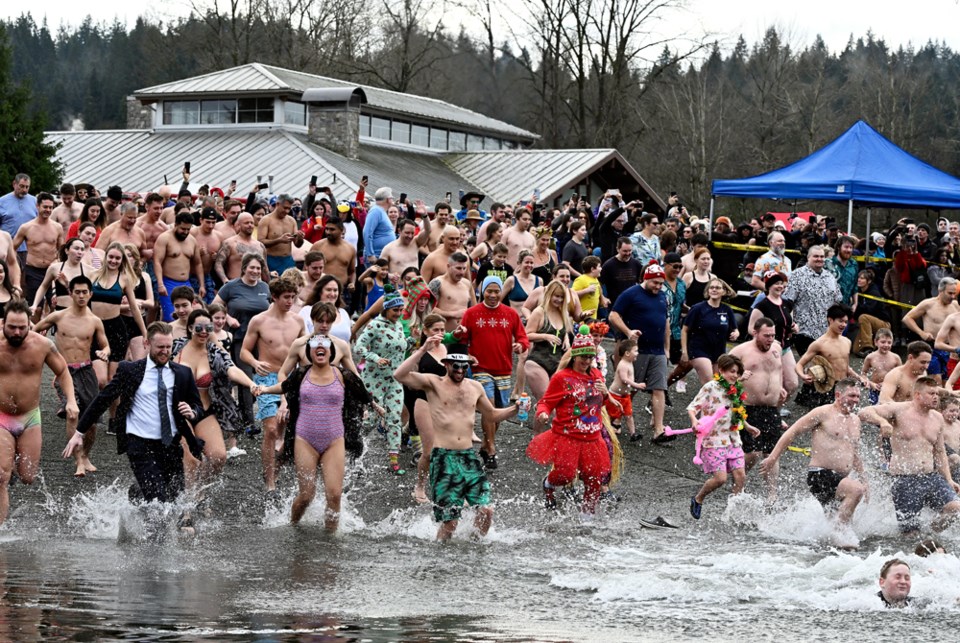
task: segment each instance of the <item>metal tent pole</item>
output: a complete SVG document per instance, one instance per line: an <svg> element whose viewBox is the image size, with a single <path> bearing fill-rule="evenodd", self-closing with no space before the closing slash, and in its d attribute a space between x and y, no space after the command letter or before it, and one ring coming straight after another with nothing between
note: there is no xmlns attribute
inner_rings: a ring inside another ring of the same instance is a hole
<svg viewBox="0 0 960 643"><path fill-rule="evenodd" d="M712 196L710 202L709 213L709 217L708 238L712 241L712 237L714 225L714 213L715 197Z"/></svg>
<svg viewBox="0 0 960 643"><path fill-rule="evenodd" d="M852 199L848 203L848 216L847 233L849 234L852 230L852 225L853 211L854 203Z"/></svg>
<svg viewBox="0 0 960 643"><path fill-rule="evenodd" d="M867 261L870 255L869 251L871 239L870 237L871 233L871 208L868 207L866 213L866 217L865 258L864 266L866 266Z"/></svg>

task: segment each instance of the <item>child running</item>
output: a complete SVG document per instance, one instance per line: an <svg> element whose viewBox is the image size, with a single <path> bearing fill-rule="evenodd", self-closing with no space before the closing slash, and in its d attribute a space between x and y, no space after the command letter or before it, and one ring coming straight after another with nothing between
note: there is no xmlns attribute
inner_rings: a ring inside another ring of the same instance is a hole
<svg viewBox="0 0 960 643"><path fill-rule="evenodd" d="M697 426L700 418L706 418L713 415L722 407L727 407L727 412L719 416L703 440L700 454L704 473L711 475L696 495L691 497L690 512L693 518L699 520L701 516L702 506L706 496L725 485L728 473L732 474L733 480L732 494L739 494L745 486L745 459L739 430L746 429L753 437L759 437L760 431L746 422L745 395L740 381L744 368L739 357L723 354L717 360L718 374L703 386L688 406L687 410L693 427Z"/></svg>
<svg viewBox="0 0 960 643"><path fill-rule="evenodd" d="M614 379L610 387L610 397L618 402L619 406L607 402L606 407L612 423L619 419L622 427L627 429L631 443L640 440L641 436L636 433L633 415L632 396L637 391L646 389L645 383L635 382L634 363L639 353L636 340L628 339L621 341L618 345L618 353L622 356L616 368ZM615 432L620 433L619 429Z"/></svg>
<svg viewBox="0 0 960 643"><path fill-rule="evenodd" d="M901 358L891 351L894 339L891 330L884 328L876 330L874 338L876 349L864 359L861 370L861 375L869 380L869 403L875 406L878 402L883 381L888 372L902 364Z"/></svg>

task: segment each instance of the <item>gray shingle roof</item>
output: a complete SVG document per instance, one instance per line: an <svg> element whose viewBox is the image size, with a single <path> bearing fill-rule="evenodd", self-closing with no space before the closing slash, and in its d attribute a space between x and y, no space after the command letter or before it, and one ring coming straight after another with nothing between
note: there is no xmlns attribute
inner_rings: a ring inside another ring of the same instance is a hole
<svg viewBox="0 0 960 643"><path fill-rule="evenodd" d="M193 97L228 93L232 95L253 94L299 94L309 88L361 87L366 93L368 107L379 111L456 125L468 130L496 133L533 142L539 135L510 124L443 101L349 82L257 63L250 64L137 90L134 94L139 99L160 99L175 96Z"/></svg>

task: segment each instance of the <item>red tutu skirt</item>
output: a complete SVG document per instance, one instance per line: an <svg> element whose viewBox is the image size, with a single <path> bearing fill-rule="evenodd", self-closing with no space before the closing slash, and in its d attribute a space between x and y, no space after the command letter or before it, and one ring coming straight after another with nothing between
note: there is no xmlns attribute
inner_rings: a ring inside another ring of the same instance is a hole
<svg viewBox="0 0 960 643"><path fill-rule="evenodd" d="M553 464L561 478L572 478L578 470L582 477L599 479L610 473L611 462L608 449L599 431L592 434L586 439L574 438L549 430L533 437L526 450L527 457L542 465Z"/></svg>

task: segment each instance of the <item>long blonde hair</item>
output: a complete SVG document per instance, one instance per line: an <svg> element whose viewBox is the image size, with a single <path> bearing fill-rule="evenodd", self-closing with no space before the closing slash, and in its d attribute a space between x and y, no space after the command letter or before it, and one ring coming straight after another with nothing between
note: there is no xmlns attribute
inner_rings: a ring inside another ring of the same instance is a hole
<svg viewBox="0 0 960 643"><path fill-rule="evenodd" d="M548 314L550 307L552 298L557 290L562 291L564 298L564 304L560 308L560 312L564 331L568 333L572 331L572 322L567 305L569 293L568 289L559 281L554 280L545 285L540 301L539 308L543 310L544 320L548 320Z"/></svg>
<svg viewBox="0 0 960 643"><path fill-rule="evenodd" d="M101 267L91 275L91 280L95 285L104 276L109 269L106 258L110 251L116 249L120 254L121 260L118 272L121 277L126 276L130 285L136 285L139 281L139 275L135 272L127 258L124 244L115 241L110 243L104 252L104 256Z"/></svg>

